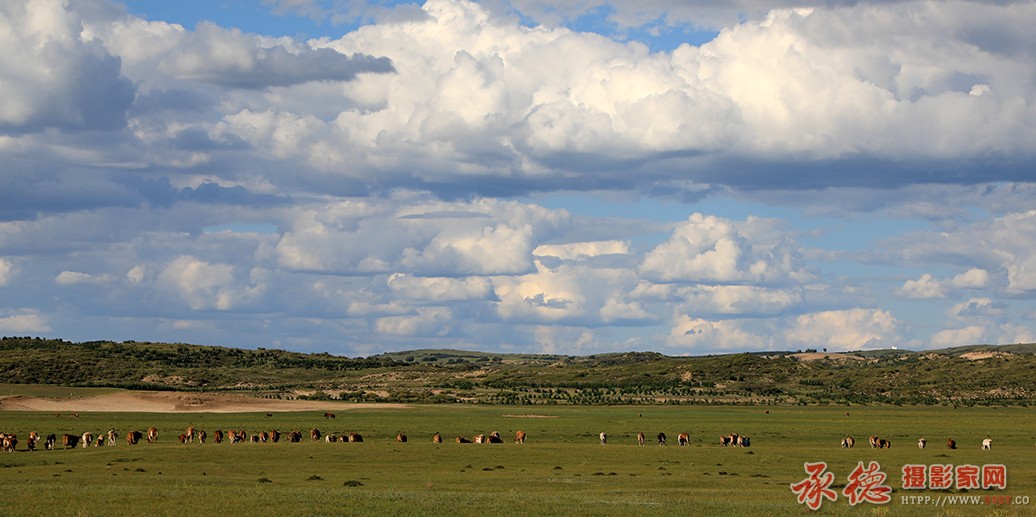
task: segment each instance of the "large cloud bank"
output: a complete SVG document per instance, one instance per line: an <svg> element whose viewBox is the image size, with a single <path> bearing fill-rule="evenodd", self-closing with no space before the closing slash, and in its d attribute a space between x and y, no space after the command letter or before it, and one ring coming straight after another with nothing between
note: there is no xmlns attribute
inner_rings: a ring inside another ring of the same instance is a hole
<svg viewBox="0 0 1036 517"><path fill-rule="evenodd" d="M132 16L120 5L102 0L35 0L0 4L0 155L6 165L0 177L0 333L51 333L69 338L156 339L359 353L430 346L569 353L646 348L676 353L815 347L842 349L1035 340L1036 246L1032 188L1036 134L1036 3L825 2L812 7L762 9L748 1L717 8L644 3L640 22L627 4L610 5L614 25L714 26L719 34L709 43L655 52L642 43L577 30L570 23L586 5L561 2L548 13L534 4L432 0L419 7L372 8L381 18L339 37L307 40L259 35L206 22L190 27ZM551 195L685 201L680 217L587 214L537 201ZM908 219L901 232L883 228L864 250L807 227L868 227ZM703 212L695 202L729 198L750 207L739 216ZM272 2L273 8L326 14L327 2ZM788 217L758 216L767 204L788 207Z"/></svg>

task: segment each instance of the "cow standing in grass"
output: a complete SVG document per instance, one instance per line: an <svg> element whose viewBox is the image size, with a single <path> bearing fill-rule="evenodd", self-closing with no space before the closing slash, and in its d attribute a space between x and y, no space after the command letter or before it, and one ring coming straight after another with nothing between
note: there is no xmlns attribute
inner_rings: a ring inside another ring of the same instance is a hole
<svg viewBox="0 0 1036 517"><path fill-rule="evenodd" d="M645 445L646 439L645 434L642 432L638 432L637 437L637 439L638 445L642 446Z"/></svg>
<svg viewBox="0 0 1036 517"><path fill-rule="evenodd" d="M689 434L687 433L680 433L678 436L678 440L679 446L683 446L688 445L689 441Z"/></svg>
<svg viewBox="0 0 1036 517"><path fill-rule="evenodd" d="M153 444L156 442L158 435L158 429L154 427L149 427L147 430L147 441L149 444Z"/></svg>
<svg viewBox="0 0 1036 517"><path fill-rule="evenodd" d="M524 431L518 430L520 431L516 431L515 438L515 443L518 444L524 444L526 439L526 434Z"/></svg>
<svg viewBox="0 0 1036 517"><path fill-rule="evenodd" d="M14 452L16 448L18 441L16 434L8 434L0 433L0 444L5 452Z"/></svg>

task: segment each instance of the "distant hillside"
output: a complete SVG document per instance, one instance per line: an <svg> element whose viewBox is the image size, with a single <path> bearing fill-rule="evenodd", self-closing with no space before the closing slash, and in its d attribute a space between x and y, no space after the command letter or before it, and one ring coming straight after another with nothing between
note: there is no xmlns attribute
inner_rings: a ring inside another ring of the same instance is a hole
<svg viewBox="0 0 1036 517"><path fill-rule="evenodd" d="M455 350L420 350L388 353L365 358L352 358L261 349L253 350L182 344L127 342L73 342L35 338L0 338L0 383L111 387L153 390L244 390L271 397L426 403L563 404L964 404L1028 405L1036 402L1036 344L998 346L982 345L930 351L887 350L843 353L805 352L769 352L691 357L672 357L650 352L609 353L586 356L487 353Z"/></svg>

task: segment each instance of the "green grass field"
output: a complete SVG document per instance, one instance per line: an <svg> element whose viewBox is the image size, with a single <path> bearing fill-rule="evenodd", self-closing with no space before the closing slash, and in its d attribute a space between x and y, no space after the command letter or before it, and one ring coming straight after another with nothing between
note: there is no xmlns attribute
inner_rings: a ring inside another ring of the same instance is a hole
<svg viewBox="0 0 1036 517"><path fill-rule="evenodd" d="M323 419L322 413L174 414L82 413L78 418L26 412L0 412L0 430L19 435L18 452L0 454L0 515L178 515L695 515L801 515L812 513L798 502L788 485L806 478L802 463L824 461L835 478L838 501L824 501L818 515L1036 515L1036 415L1028 408L872 407L817 406L803 407L674 407L670 406L558 407L423 405L404 409L370 409L338 411L336 420ZM901 469L905 464L1006 465L1007 490L902 490ZM140 430L152 425L161 429L158 444L127 446L121 437L116 447L25 452L25 440L32 429L45 434ZM284 443L217 445L210 441L214 429L307 431L315 426L325 433L361 432L365 443ZM878 461L893 491L891 503L850 505L840 492L850 471L860 462ZM902 496L994 495L1029 504L936 506L903 503ZM505 444L455 444L454 437L500 431ZM180 444L175 438L189 425L209 431L210 443ZM717 436L734 432L751 436L751 448L723 448ZM866 443L871 433L892 440L891 450L872 450ZM838 443L845 434L857 438L856 449L842 450ZM667 447L652 445L653 438L660 430L670 437ZM515 429L529 433L526 445L512 444ZM691 445L678 448L676 438L679 432L691 433ZM648 434L648 446L636 446L637 431ZM992 436L992 451L980 451L980 441ZM398 431L408 434L409 444L394 443ZM950 436L961 446L955 451L944 446ZM447 443L433 444L430 438L439 431ZM915 442L923 435L929 447L919 451ZM599 432L608 432L608 446L599 445Z"/></svg>

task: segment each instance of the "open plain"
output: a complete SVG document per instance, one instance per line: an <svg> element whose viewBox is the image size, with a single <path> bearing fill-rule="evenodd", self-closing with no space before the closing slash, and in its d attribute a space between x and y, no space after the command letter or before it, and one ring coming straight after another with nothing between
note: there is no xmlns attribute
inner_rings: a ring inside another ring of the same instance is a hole
<svg viewBox="0 0 1036 517"><path fill-rule="evenodd" d="M823 500L819 513L828 515L1036 515L1036 421L1030 408L923 406L651 406L523 407L483 405L404 405L255 399L240 395L57 388L23 389L6 384L0 402L0 430L20 436L15 452L0 455L1 515L649 515L801 515L810 511L799 503L789 486L807 478L804 462L826 462L837 500ZM905 465L1005 465L1006 489L974 490L905 490L901 474ZM844 493L850 472L862 462L879 464L892 498L886 505L862 501L852 506ZM245 430L249 435L271 430L304 432L301 443L212 443L215 430ZM111 428L121 435L115 446L62 449L61 434L103 433ZM59 436L56 450L26 451L26 437L32 431ZM157 443L128 446L122 436L152 426L160 429ZM324 435L362 434L363 443L312 441L309 434L314 427ZM496 431L505 439L503 444L458 444L455 440ZM751 447L723 447L718 437L732 432L751 437ZM208 431L208 441L183 444L177 438L189 426ZM891 449L871 449L866 440L872 433L892 442ZM512 443L518 429L529 434L525 445ZM838 445L845 435L857 439L853 450ZM689 446L678 447L676 436L689 432ZM979 449L985 437L993 438L991 451ZM645 432L648 444L637 446L636 433ZM668 435L665 447L655 443L658 432ZM948 437L960 444L954 451L945 446ZM926 449L917 448L918 437L928 438ZM408 435L407 443L396 442L398 432ZM607 445L600 445L599 433L607 433ZM431 442L437 432L445 443Z"/></svg>

